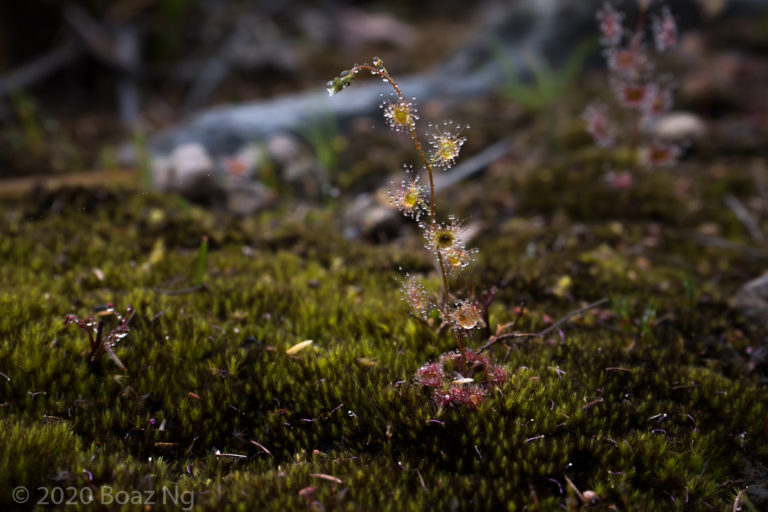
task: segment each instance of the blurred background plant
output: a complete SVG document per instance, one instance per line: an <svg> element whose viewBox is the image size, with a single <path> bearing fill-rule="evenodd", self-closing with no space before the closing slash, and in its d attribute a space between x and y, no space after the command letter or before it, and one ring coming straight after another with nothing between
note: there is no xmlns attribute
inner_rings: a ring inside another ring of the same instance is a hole
<svg viewBox="0 0 768 512"><path fill-rule="evenodd" d="M320 180L318 194L329 199L338 195L337 182L343 178L339 165L339 156L347 147L347 140L340 132L337 119L332 111L327 108L310 117L310 121L300 128L299 133L309 144L323 174Z"/></svg>
<svg viewBox="0 0 768 512"><path fill-rule="evenodd" d="M84 170L85 164L82 152L70 138L68 131L55 119L44 111L34 97L21 91L15 91L8 97L11 110L9 115L11 121L0 126L0 166L6 169L18 169L24 172L32 172L37 168L45 168L58 173Z"/></svg>
<svg viewBox="0 0 768 512"><path fill-rule="evenodd" d="M549 112L551 108L575 89L576 81L583 72L586 61L598 48L597 40L587 40L573 48L567 57L564 63L554 66L546 59L527 53L524 58L530 72L529 76L522 75L502 46L497 43L494 48L495 56L503 73L503 80L499 88L505 97L521 106L527 111L533 114Z"/></svg>
<svg viewBox="0 0 768 512"><path fill-rule="evenodd" d="M609 83L615 97L613 102L594 101L587 106L583 115L588 130L598 147L612 147L619 144L629 149L633 159L629 170L634 171L638 166L657 167L668 167L674 165L682 153L682 146L648 135L649 128L656 120L670 112L674 103L675 80L658 69L658 55L673 49L678 45L679 36L677 23L668 6L661 3L654 3L652 13L650 0L638 0L636 20L625 21L627 14L615 8L611 2L606 1L597 12L596 16L601 35L600 40L609 71Z"/></svg>

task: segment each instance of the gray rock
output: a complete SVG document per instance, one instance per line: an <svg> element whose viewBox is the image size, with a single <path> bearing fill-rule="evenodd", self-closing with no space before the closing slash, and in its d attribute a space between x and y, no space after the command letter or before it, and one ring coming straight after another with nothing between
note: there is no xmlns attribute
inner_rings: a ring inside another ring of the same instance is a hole
<svg viewBox="0 0 768 512"><path fill-rule="evenodd" d="M321 169L314 159L306 157L292 162L284 166L281 175L285 182L291 184L306 184L307 180L312 181L316 186L321 177Z"/></svg>
<svg viewBox="0 0 768 512"><path fill-rule="evenodd" d="M259 182L253 181L233 180L225 187L226 197L226 205L228 210L239 215L250 215L267 207L276 195L268 188Z"/></svg>
<svg viewBox="0 0 768 512"><path fill-rule="evenodd" d="M234 156L228 157L223 157L219 159L219 168L223 170L226 175L231 178L245 180L253 178L260 167L268 158L267 151L262 145L252 144L248 144L236 152Z"/></svg>
<svg viewBox="0 0 768 512"><path fill-rule="evenodd" d="M360 194L346 210L344 217L346 227L344 233L345 237L350 238L363 237L372 240L378 241L395 238L399 232L402 221L402 216L393 207L382 205L373 194Z"/></svg>
<svg viewBox="0 0 768 512"><path fill-rule="evenodd" d="M768 489L765 482L751 484L747 489L747 496L750 503L755 507L755 510L768 510Z"/></svg>
<svg viewBox="0 0 768 512"><path fill-rule="evenodd" d="M290 133L282 132L274 135L269 138L266 144L269 156L274 162L282 166L286 166L293 163L306 156L307 152L298 137Z"/></svg>
<svg viewBox="0 0 768 512"><path fill-rule="evenodd" d="M768 325L768 272L761 276L746 283L739 291L736 295L733 302L733 308L749 320L764 325Z"/></svg>
<svg viewBox="0 0 768 512"><path fill-rule="evenodd" d="M746 494L749 501L755 510L768 510L768 468L760 462L756 460L752 460L748 459L744 472L746 485Z"/></svg>
<svg viewBox="0 0 768 512"><path fill-rule="evenodd" d="M195 195L200 189L209 186L213 180L214 164L206 148L201 144L192 142L178 145L167 158L155 158L152 162L153 185L157 188L164 191L178 192L184 195Z"/></svg>
<svg viewBox="0 0 768 512"><path fill-rule="evenodd" d="M692 113L686 112L670 112L653 120L648 130L651 135L658 138L672 142L696 141L704 138L707 132L706 126L703 120L699 117Z"/></svg>

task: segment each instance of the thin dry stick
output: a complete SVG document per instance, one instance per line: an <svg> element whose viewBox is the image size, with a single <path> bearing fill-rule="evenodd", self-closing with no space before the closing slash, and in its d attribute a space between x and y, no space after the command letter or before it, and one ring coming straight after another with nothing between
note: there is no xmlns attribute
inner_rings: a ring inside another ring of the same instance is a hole
<svg viewBox="0 0 768 512"><path fill-rule="evenodd" d="M568 477L567 475L564 475L564 479L565 479L568 485L577 495L580 501L585 502L584 497L580 490L578 489Z"/></svg>
<svg viewBox="0 0 768 512"><path fill-rule="evenodd" d="M435 182L435 190L438 191L451 186L485 169L492 163L507 155L510 151L511 139L502 139L483 151L457 165L445 173L436 177Z"/></svg>
<svg viewBox="0 0 768 512"><path fill-rule="evenodd" d="M530 333L512 332L492 337L479 351L481 353L500 341L515 338L528 338L543 337L547 334L572 318L607 302L608 298L604 298L576 310L570 312L553 324L545 329L535 333ZM517 319L512 323L513 328L522 313L519 313Z"/></svg>
<svg viewBox="0 0 768 512"><path fill-rule="evenodd" d="M206 290L207 286L204 284L175 290L169 289L153 288L152 290L156 293L164 295L183 295L188 294L195 293Z"/></svg>
<svg viewBox="0 0 768 512"><path fill-rule="evenodd" d="M607 302L608 300L606 297L597 301L587 305L579 309L572 311L549 327L537 333L537 337L542 337L551 331L555 329L575 316L601 305Z"/></svg>
<svg viewBox="0 0 768 512"><path fill-rule="evenodd" d="M83 52L82 46L78 41L70 40L45 54L0 77L0 98L16 90L22 90L38 83L59 69L69 64L78 58Z"/></svg>
<svg viewBox="0 0 768 512"><path fill-rule="evenodd" d="M732 195L728 195L725 199L725 203L747 230L753 240L759 243L763 243L767 240L758 223L739 199Z"/></svg>

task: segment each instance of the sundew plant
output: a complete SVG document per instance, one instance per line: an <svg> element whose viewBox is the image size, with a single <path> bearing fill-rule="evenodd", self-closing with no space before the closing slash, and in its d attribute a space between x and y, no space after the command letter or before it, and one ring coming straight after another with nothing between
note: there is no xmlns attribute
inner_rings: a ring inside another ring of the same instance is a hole
<svg viewBox="0 0 768 512"><path fill-rule="evenodd" d="M418 275L405 274L401 289L403 298L410 306L415 315L424 320L436 317L450 330L459 352L444 354L438 362L427 364L418 370L415 381L434 390L435 401L442 406L453 404L478 405L489 387L504 381L507 375L504 369L492 363L489 356L467 348L468 333L484 323L479 306L476 302L456 295L451 289L451 280L474 260L476 250L465 246L465 230L459 220L452 215L445 220L437 219L435 204L435 173L453 167L466 140L462 133L465 126L449 121L428 125L430 150L426 150L415 126L419 118L415 98L408 99L386 69L382 60L376 56L370 64L355 65L327 83L331 97L351 84L361 71L378 77L391 86L393 93L380 104L386 122L391 129L409 135L420 160L420 171L410 165L405 165L405 178L390 190L391 201L402 214L417 221L422 231L426 249L432 253L440 273L442 286L438 297L429 293ZM428 186L422 185L423 176Z"/></svg>
<svg viewBox="0 0 768 512"><path fill-rule="evenodd" d="M655 167L667 167L673 165L682 153L679 146L659 140L640 140L643 129L660 116L668 112L673 106L673 80L657 72L653 56L670 50L677 45L678 31L675 19L667 6L662 6L657 13L650 13L650 0L638 0L638 18L634 29L624 25L625 14L617 10L607 1L596 14L601 34L601 43L610 74L610 82L615 95L617 108L612 108L606 103L596 101L587 106L583 116L589 131L598 147L610 147L620 143L625 144L635 155L636 160L645 165ZM648 27L650 21L650 38Z"/></svg>

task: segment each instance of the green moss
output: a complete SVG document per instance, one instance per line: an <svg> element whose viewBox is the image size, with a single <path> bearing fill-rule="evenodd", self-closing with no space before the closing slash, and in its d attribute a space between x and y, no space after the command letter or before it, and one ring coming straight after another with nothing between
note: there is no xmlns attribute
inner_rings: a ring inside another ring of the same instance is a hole
<svg viewBox="0 0 768 512"><path fill-rule="evenodd" d="M630 163L627 154L581 149L571 133L568 154L556 154L526 171L508 162L474 182L442 192L441 204L482 227L472 244L480 249L477 263L455 286L476 293L499 287L490 311L491 326L512 321L521 302L527 307L518 329L535 332L585 302L610 297L610 304L581 315L543 339L528 339L493 353L510 371L510 379L476 408L439 409L411 379L418 367L454 348L450 335L408 315L397 288L404 271L427 273L426 287L439 288L439 280L418 236L404 228L404 238L385 246L342 239L333 210L317 207L297 216L293 203L245 220L207 211L180 200L127 189L65 189L1 206L0 210L0 326L0 502L10 504L12 489L23 484L42 497L37 487L90 488L97 500L138 490L190 492L201 510L305 510L309 499L333 510L545 510L578 509L578 501L563 477L601 497L595 510L697 510L730 508L739 489L765 481L768 471L768 408L764 399L766 367L752 358L766 334L764 327L747 324L728 309L728 299L742 282L764 270L764 249L752 247L740 223L722 204L727 193L747 198L756 193L744 162L704 162L693 159L672 172L638 172L633 188L619 193L601 181L605 169ZM121 312L129 303L137 310L129 335L115 349L128 372L123 373L107 356L89 365L85 333L63 322L69 312L84 318L111 301ZM340 180L343 191L364 187L394 153L375 163L364 161ZM196 287L201 237L209 237L203 288ZM292 356L285 349L309 338L314 343ZM478 332L468 345L484 343Z"/></svg>
<svg viewBox="0 0 768 512"><path fill-rule="evenodd" d="M0 360L2 404L0 495L7 501L13 487L87 486L105 500L109 492L171 488L192 493L200 509L305 509L300 489L315 487L310 499L339 510L521 509L527 504L554 511L569 500L565 474L580 488L596 490L603 504L634 510L723 507L733 500L733 481L768 458L764 389L737 359L725 358L721 338L728 337L735 352L744 354L750 339L724 318L731 269L750 261L726 249L707 248L698 258L718 267L695 272L699 297L687 295L681 262L691 257L691 241L679 240L662 250L651 244L640 254L629 249L650 236L641 220L591 224L588 229L572 230L567 216L549 220L557 229L518 218L502 226L500 236L479 238L482 261L470 280L488 287L499 274L511 277L492 308L493 322L509 322L520 299L529 305L521 329L535 329L575 306L569 298L596 299L610 292L625 305L619 315L586 314L550 339L528 341L507 353L511 379L478 408L437 411L426 392L411 384L415 369L453 346L450 338L409 317L398 296L397 265L428 269L423 259L406 248L369 246L341 240L325 212L319 210L297 221L274 222L275 212L242 222L193 208L164 207L163 199L127 191L60 216L13 222L3 228L0 275ZM138 309L130 335L115 349L129 371L124 374L107 357L90 366L82 355L89 345L81 330L62 326L65 313L87 316L94 306L109 302ZM177 295L167 293L195 283L198 241L204 233L210 237L205 290ZM650 303L667 318L637 339L638 320ZM3 214L21 219L28 216L21 204L7 206ZM292 357L285 349L307 338L315 342ZM579 190L583 177L570 174L567 190ZM651 233L666 245L669 231ZM341 484L314 475L333 475Z"/></svg>

